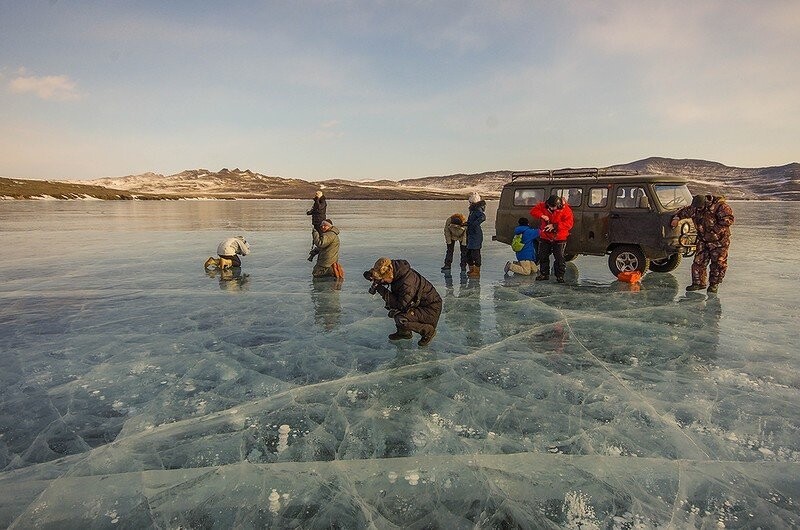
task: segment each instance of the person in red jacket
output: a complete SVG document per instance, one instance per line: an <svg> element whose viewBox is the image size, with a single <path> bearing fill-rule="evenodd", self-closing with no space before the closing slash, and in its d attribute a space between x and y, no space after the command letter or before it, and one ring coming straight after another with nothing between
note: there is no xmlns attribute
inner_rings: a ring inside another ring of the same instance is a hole
<svg viewBox="0 0 800 530"><path fill-rule="evenodd" d="M568 204L556 195L551 195L547 200L539 203L530 210L531 218L540 219L540 230L538 254L540 271L535 280L549 280L550 266L550 253L554 255L554 272L558 283L564 283L564 276L566 268L566 261L564 255L567 239L574 223L572 210Z"/></svg>

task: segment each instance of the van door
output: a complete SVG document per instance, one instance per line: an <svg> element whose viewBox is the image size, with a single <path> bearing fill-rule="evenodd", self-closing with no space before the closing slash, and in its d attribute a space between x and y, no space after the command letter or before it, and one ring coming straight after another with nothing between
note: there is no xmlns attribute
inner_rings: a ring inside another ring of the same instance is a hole
<svg viewBox="0 0 800 530"><path fill-rule="evenodd" d="M610 185L586 185L584 205L580 213L582 219L580 237L580 243L583 253L597 255L605 254L609 241L609 221L610 207L609 194L611 189Z"/></svg>
<svg viewBox="0 0 800 530"><path fill-rule="evenodd" d="M650 207L650 201L643 186L639 185L616 185L615 194L610 214L610 243L622 243L635 244L645 248L654 248L660 240L661 225L657 215L653 214Z"/></svg>

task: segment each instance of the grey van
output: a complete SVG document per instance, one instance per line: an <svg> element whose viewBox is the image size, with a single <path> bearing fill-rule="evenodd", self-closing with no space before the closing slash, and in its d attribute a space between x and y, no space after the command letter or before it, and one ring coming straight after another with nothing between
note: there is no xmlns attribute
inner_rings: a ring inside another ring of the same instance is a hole
<svg viewBox="0 0 800 530"><path fill-rule="evenodd" d="M496 215L496 234L493 239L509 244L520 217L528 217L531 208L551 195L559 196L572 208L574 215L574 226L568 239L565 253L568 261L579 255L608 255L608 267L615 276L621 272L637 270L643 273L648 269L657 272L670 272L680 264L682 257L691 256L695 250L696 233L690 220L684 220L675 228L670 227L671 218L675 211L691 203L692 197L685 178L668 175L640 174L634 171L588 168L583 169L539 170L512 173L512 180L503 187Z"/></svg>

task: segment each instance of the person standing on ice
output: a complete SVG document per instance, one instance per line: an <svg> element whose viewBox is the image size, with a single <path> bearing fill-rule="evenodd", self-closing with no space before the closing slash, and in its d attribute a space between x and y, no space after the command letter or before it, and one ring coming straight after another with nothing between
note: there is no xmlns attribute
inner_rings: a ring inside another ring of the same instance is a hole
<svg viewBox="0 0 800 530"><path fill-rule="evenodd" d="M485 213L486 203L477 192L473 192L469 197L469 215L467 221L467 263L469 266L468 276L474 278L480 277L481 259L481 251L483 239L483 234L481 225L486 219Z"/></svg>
<svg viewBox="0 0 800 530"><path fill-rule="evenodd" d="M318 231L320 231L321 224L327 217L327 201L321 188L315 194L312 208L305 213L312 216L312 226Z"/></svg>
<svg viewBox="0 0 800 530"><path fill-rule="evenodd" d="M411 267L407 261L401 259L393 260L387 257L381 257L375 263L373 267L363 273L364 277L372 283L369 293L379 293L385 302L389 317L394 319L397 331L389 335L390 340L412 339L412 331L421 334L418 346L427 346L436 335L436 329L442 309L442 298L431 283Z"/></svg>
<svg viewBox="0 0 800 530"><path fill-rule="evenodd" d="M574 223L574 217L570 206L561 198L552 194L547 200L539 203L530 210L531 218L540 220L540 229L538 254L539 262L539 273L535 279L540 281L549 280L550 268L550 254L554 256L554 272L558 283L565 283L564 278L566 267L565 251L567 239Z"/></svg>
<svg viewBox="0 0 800 530"><path fill-rule="evenodd" d="M691 205L682 208L673 215L671 222L671 227L675 228L681 219L691 218L695 226L697 233L696 250L691 268L692 283L685 290L690 291L707 289L707 292L717 293L719 284L723 281L727 268L727 260L731 234L730 226L734 223L734 215L732 209L727 203L724 197L717 197L710 195L695 195ZM707 275L707 266L709 270Z"/></svg>

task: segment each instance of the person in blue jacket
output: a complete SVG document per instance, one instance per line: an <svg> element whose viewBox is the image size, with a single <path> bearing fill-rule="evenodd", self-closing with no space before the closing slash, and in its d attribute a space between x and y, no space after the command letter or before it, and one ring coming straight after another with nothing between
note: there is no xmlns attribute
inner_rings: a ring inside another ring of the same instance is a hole
<svg viewBox="0 0 800 530"><path fill-rule="evenodd" d="M537 258L536 253L536 242L539 236L540 230L529 226L528 218L522 217L518 221L518 226L515 228L514 235L521 235L524 246L521 250L516 252L517 261L511 262L507 262L504 269L506 274L510 272L522 275L530 275L538 272Z"/></svg>
<svg viewBox="0 0 800 530"><path fill-rule="evenodd" d="M486 202L482 199L478 193L474 192L469 196L469 215L467 221L467 263L469 267L468 276L475 278L480 277L481 259L481 251L483 239L483 232L480 225L486 220L485 210L486 208Z"/></svg>

